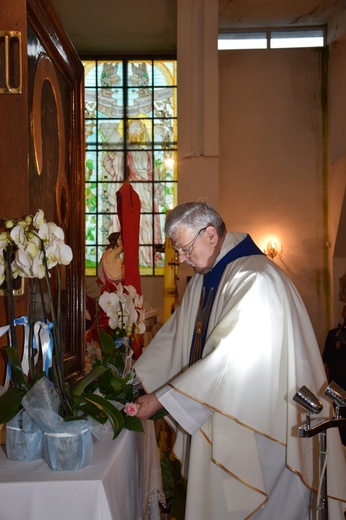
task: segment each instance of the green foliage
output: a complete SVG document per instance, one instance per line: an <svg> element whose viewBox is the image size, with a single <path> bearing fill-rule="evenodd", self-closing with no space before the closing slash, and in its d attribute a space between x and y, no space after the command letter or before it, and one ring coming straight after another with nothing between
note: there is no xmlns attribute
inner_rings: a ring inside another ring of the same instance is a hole
<svg viewBox="0 0 346 520"><path fill-rule="evenodd" d="M80 420L90 417L103 425L108 419L113 429L113 438L117 437L123 428L135 431L144 431L140 420L135 417L126 416L109 401L113 400L123 403L132 402L134 398L133 387L129 383L130 375L122 379L112 365L108 367L103 364L99 363L72 388L66 383L66 394L69 404L70 413L63 418L67 421ZM20 387L12 387L0 396L0 423L4 424L11 420L22 408L22 399L30 387L26 382L19 359L17 349L9 346L6 351L16 375L16 379L20 382ZM92 392L98 388L104 392L105 396L97 395Z"/></svg>
<svg viewBox="0 0 346 520"><path fill-rule="evenodd" d="M185 514L186 496L187 488L187 482L181 473L181 463L168 451L161 453L161 468L163 484L163 488L167 504L167 508L171 513L172 516L177 520L185 520Z"/></svg>
<svg viewBox="0 0 346 520"><path fill-rule="evenodd" d="M125 416L124 421L124 428L134 431L139 431L144 432L144 430L141 422L137 417L133 416Z"/></svg>
<svg viewBox="0 0 346 520"><path fill-rule="evenodd" d="M29 390L30 386L27 381L23 372L22 369L21 361L19 356L18 349L14 347L6 347L5 351L10 362L12 366L13 375L15 380L18 387L24 390Z"/></svg>
<svg viewBox="0 0 346 520"><path fill-rule="evenodd" d="M124 426L124 418L122 413L112 404L106 399L101 396L94 394L83 395L84 402L90 405L90 410L97 409L104 414L109 421L113 429L113 439L117 437L123 428ZM95 418L98 416L96 412L95 416L92 411L88 413ZM83 401L78 403L83 406Z"/></svg>
<svg viewBox="0 0 346 520"><path fill-rule="evenodd" d="M144 431L141 421L136 417L126 415L121 409L128 403L133 403L138 396L138 392L133 372L130 368L125 375L125 359L129 352L129 347L124 340L126 330L116 329L107 332L100 328L98 332L101 346L102 360L94 356L93 361L93 367L89 374L83 377L73 391L74 399L74 406L85 415L89 415L101 423L108 419L113 427L114 439L120 432L124 428L134 431ZM83 396L77 400L75 396Z"/></svg>
<svg viewBox="0 0 346 520"><path fill-rule="evenodd" d="M25 389L13 387L9 389L4 393L0 397L0 424L5 424L9 421L20 411L22 407L21 403L22 399L26 393Z"/></svg>

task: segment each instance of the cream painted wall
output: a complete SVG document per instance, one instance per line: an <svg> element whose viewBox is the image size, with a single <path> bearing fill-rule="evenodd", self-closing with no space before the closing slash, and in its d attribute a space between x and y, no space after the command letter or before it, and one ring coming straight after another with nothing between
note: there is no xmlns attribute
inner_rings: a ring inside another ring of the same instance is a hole
<svg viewBox="0 0 346 520"><path fill-rule="evenodd" d="M346 228L345 219L340 221L341 215L346 213L346 136L346 42L342 40L331 44L329 63L329 87L328 94L329 132L328 193L329 256L334 290L332 300L333 312L330 326L334 327L340 320L341 311L346 302L341 301L339 297L340 280L346 273Z"/></svg>
<svg viewBox="0 0 346 520"><path fill-rule="evenodd" d="M326 242L323 219L323 157L321 95L321 52L309 49L290 50L221 52L219 56L220 108L220 209L230 230L249 232L262 250L272 235L282 244L283 253L275 261L289 276L299 291L306 305L320 344L325 336L328 320L326 301L326 279L329 274L325 256Z"/></svg>

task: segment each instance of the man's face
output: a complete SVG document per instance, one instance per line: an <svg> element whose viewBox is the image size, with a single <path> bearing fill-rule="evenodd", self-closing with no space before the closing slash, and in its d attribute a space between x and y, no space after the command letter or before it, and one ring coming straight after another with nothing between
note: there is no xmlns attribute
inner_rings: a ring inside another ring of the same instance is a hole
<svg viewBox="0 0 346 520"><path fill-rule="evenodd" d="M128 134L130 142L135 143L140 143L141 141L141 127L139 123L133 122L135 123L131 123L128 129Z"/></svg>
<svg viewBox="0 0 346 520"><path fill-rule="evenodd" d="M179 256L179 262L186 262L197 274L205 274L211 269L218 254L220 249L219 244L219 240L215 229L211 225L198 231L185 226L181 226L176 231L174 236L173 245Z"/></svg>

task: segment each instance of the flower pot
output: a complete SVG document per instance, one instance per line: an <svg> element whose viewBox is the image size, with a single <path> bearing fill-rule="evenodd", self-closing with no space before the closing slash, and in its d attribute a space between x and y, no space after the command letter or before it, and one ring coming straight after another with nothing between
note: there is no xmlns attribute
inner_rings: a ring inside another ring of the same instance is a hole
<svg viewBox="0 0 346 520"><path fill-rule="evenodd" d="M35 460L42 457L42 437L43 433L39 427L24 410L20 410L6 425L6 450L8 458L13 461L26 462Z"/></svg>
<svg viewBox="0 0 346 520"><path fill-rule="evenodd" d="M18 427L7 425L6 428L6 450L8 458L13 461L22 462L27 462L36 460L42 457L42 432L39 430L29 433Z"/></svg>
<svg viewBox="0 0 346 520"><path fill-rule="evenodd" d="M55 471L71 471L78 470L90 464L93 454L93 442L91 434L89 430L85 428L78 433L44 433L43 444L43 457L51 469Z"/></svg>

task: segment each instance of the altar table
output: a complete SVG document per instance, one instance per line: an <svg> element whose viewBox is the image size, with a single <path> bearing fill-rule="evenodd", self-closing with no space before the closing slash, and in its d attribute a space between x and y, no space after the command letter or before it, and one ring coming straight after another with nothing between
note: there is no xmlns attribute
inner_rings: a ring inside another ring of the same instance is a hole
<svg viewBox="0 0 346 520"><path fill-rule="evenodd" d="M5 451L5 446L0 446L0 520L152 520L160 519L158 496L162 497L162 482L153 422L148 420L145 424L145 433L123 430L115 440L95 441L93 457L90 465L78 471L52 471L43 460L22 463L8 460Z"/></svg>

